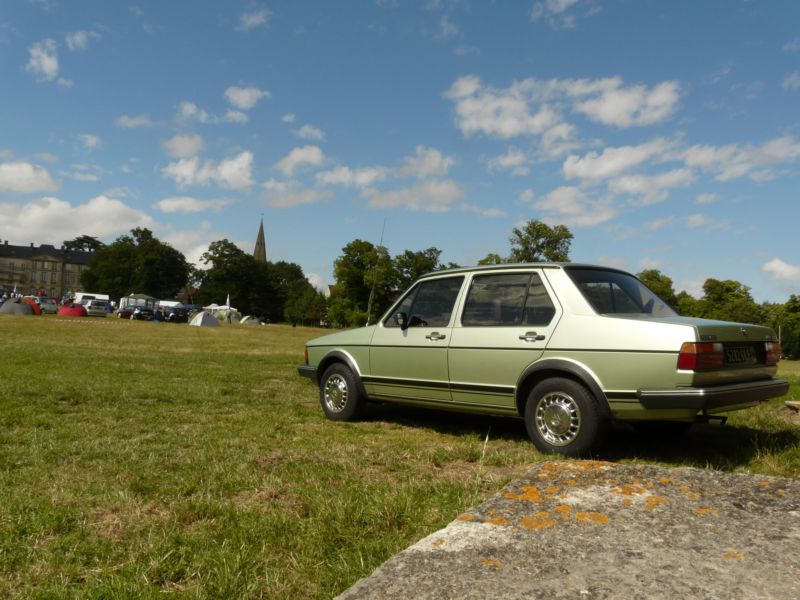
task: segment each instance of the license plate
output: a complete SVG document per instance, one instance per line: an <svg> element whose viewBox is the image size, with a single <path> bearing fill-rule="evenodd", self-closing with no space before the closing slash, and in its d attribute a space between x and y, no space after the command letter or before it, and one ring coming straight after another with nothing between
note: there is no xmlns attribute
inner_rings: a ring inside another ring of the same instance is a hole
<svg viewBox="0 0 800 600"><path fill-rule="evenodd" d="M726 363L731 364L755 364L757 361L754 349L752 346L742 346L738 347L729 347L725 348L725 353Z"/></svg>

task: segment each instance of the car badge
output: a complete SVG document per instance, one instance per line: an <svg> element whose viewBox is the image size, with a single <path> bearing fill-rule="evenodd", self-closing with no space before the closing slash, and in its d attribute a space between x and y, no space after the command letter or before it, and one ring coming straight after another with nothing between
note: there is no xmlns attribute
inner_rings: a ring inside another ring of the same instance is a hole
<svg viewBox="0 0 800 600"><path fill-rule="evenodd" d="M740 332L743 336L747 336L748 334L748 332L746 328L742 327L740 330Z"/></svg>

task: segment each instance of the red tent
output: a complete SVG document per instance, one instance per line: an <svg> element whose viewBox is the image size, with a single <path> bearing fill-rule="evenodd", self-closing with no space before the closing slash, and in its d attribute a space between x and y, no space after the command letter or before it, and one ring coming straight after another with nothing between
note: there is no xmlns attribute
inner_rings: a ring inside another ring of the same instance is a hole
<svg viewBox="0 0 800 600"><path fill-rule="evenodd" d="M87 316L86 310L82 305L78 304L73 304L71 303L62 305L58 310L57 314L60 316L84 317Z"/></svg>

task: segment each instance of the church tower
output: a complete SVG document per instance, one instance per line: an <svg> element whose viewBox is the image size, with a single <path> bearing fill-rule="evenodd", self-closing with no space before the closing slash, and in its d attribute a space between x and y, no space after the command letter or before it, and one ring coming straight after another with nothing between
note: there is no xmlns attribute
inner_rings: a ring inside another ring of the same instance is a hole
<svg viewBox="0 0 800 600"><path fill-rule="evenodd" d="M265 238L264 234L263 223L263 215L262 217L253 254L254 258L259 262L266 263L267 261Z"/></svg>

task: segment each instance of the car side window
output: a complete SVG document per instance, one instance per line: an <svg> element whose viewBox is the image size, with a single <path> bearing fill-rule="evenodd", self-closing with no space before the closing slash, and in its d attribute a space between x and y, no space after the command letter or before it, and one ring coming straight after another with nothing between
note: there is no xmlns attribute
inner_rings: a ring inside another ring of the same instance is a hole
<svg viewBox="0 0 800 600"><path fill-rule="evenodd" d="M473 278L462 316L462 325L470 327L532 325L546 325L551 321L555 313L555 308L537 273L509 273L511 274L479 275Z"/></svg>
<svg viewBox="0 0 800 600"><path fill-rule="evenodd" d="M407 321L407 327L442 327L448 325L459 292L464 278L459 276L428 281L424 281L417 285L400 303L384 322L384 327L399 327L397 315L403 313Z"/></svg>

